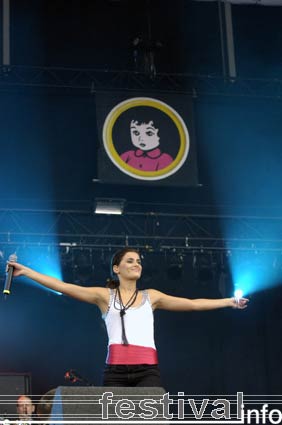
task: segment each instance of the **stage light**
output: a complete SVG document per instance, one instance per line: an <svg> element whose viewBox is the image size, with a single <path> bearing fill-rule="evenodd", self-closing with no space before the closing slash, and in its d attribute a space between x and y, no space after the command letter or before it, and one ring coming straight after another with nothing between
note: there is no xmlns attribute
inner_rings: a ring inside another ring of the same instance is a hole
<svg viewBox="0 0 282 425"><path fill-rule="evenodd" d="M205 284L209 282L213 281L214 277L215 266L216 264L213 259L211 252L201 252L199 253L194 253L192 261L192 266L196 273L197 280L202 283Z"/></svg>
<svg viewBox="0 0 282 425"><path fill-rule="evenodd" d="M230 257L228 259L234 285L234 290L240 288L243 292L244 296L249 295L254 293L274 286L280 282L280 273L277 269L273 267L273 252L258 252L257 254L253 251L243 251L243 250L235 253Z"/></svg>
<svg viewBox="0 0 282 425"><path fill-rule="evenodd" d="M238 288L238 290L237 288L234 292L234 296L236 299L237 300L241 299L243 296L243 292L242 290Z"/></svg>
<svg viewBox="0 0 282 425"><path fill-rule="evenodd" d="M184 263L184 257L180 252L179 254L175 253L174 254L170 254L167 258L167 262L166 271L167 277L171 280L179 280L182 278Z"/></svg>
<svg viewBox="0 0 282 425"><path fill-rule="evenodd" d="M116 215L120 215L123 213L125 204L125 200L123 199L118 199L98 198L100 199L96 199L95 214L105 214Z"/></svg>
<svg viewBox="0 0 282 425"><path fill-rule="evenodd" d="M58 248L54 243L54 245L42 246L29 246L19 250L18 255L18 261L31 267L43 274L51 276L56 278L62 281L62 274L60 260L60 256ZM22 278L30 285L33 286L38 287L43 290L57 295L62 295L62 293L51 289L37 283L36 282L26 278Z"/></svg>

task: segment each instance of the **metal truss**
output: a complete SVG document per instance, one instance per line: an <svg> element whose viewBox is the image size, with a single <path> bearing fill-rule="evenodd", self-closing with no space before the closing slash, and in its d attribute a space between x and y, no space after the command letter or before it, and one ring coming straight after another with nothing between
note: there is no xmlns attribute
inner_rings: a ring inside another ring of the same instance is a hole
<svg viewBox="0 0 282 425"><path fill-rule="evenodd" d="M17 87L51 89L63 89L85 91L92 93L103 90L123 90L140 91L144 90L172 92L179 92L189 94L195 97L208 95L217 96L256 97L273 98L280 99L282 94L282 79L228 78L224 78L220 76L204 75L196 75L181 73L158 73L153 76L144 73L127 70L85 69L50 67L14 66L2 66L0 69L0 89Z"/></svg>
<svg viewBox="0 0 282 425"><path fill-rule="evenodd" d="M222 215L209 212L195 213L191 207L167 205L151 208L147 205L135 205L135 209L128 204L126 212L122 216L102 215L94 214L91 207L87 209L65 209L59 210L37 209L0 209L0 251L15 251L25 247L62 247L68 250L90 250L113 249L125 246L139 247L150 252L182 253L207 252L251 251L258 252L282 252L282 217L278 216L227 214Z"/></svg>

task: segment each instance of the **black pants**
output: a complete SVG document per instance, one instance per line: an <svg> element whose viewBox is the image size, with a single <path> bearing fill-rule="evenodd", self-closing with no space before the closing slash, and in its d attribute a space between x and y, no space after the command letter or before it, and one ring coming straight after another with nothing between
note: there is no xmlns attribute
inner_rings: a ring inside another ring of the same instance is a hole
<svg viewBox="0 0 282 425"><path fill-rule="evenodd" d="M103 385L106 386L129 387L161 387L160 373L158 365L145 365L106 365L104 372L104 380Z"/></svg>

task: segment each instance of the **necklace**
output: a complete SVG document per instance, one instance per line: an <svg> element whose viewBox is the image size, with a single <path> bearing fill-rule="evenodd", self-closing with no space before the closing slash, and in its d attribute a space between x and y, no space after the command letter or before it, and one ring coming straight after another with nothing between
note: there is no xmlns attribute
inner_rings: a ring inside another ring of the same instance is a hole
<svg viewBox="0 0 282 425"><path fill-rule="evenodd" d="M115 293L114 304L114 308L120 311L121 322L122 328L122 341L123 345L128 345L128 342L125 331L124 316L126 314L126 310L132 306L136 300L138 294L138 290L136 287L136 289L126 304L123 303L119 287L118 287ZM117 296L118 294L119 306L117 303Z"/></svg>

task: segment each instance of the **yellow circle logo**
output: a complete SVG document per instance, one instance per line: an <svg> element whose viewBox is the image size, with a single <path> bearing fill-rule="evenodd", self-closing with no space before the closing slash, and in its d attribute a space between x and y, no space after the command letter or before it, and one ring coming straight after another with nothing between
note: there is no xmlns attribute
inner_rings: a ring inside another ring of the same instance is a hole
<svg viewBox="0 0 282 425"><path fill-rule="evenodd" d="M189 136L187 128L183 120L180 116L171 106L157 99L144 97L138 97L129 99L120 103L113 108L105 119L103 130L103 141L106 152L113 163L124 173L134 178L142 180L158 180L166 178L172 175L181 168L187 157L189 150Z"/></svg>

